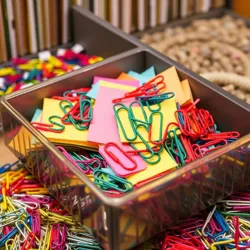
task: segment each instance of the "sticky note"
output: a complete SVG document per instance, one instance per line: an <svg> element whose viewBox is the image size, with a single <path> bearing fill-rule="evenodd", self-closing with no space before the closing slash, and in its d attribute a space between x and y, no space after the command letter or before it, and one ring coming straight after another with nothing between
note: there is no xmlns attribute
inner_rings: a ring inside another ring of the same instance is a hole
<svg viewBox="0 0 250 250"><path fill-rule="evenodd" d="M106 82L113 83L117 83L123 85L127 85L137 87L139 87L139 81L135 79L131 80L120 80L112 78L108 78L95 76L93 82L93 84L95 84L101 80Z"/></svg>
<svg viewBox="0 0 250 250"><path fill-rule="evenodd" d="M11 141L10 140L9 147L10 147L17 152L23 156L28 156L28 153L33 149L37 149L38 147L38 145L32 145L31 141L32 139L31 133L24 127L22 126ZM16 131L12 131L13 134Z"/></svg>
<svg viewBox="0 0 250 250"><path fill-rule="evenodd" d="M31 122L41 122L42 120L42 110L40 109L36 109L36 110L32 118Z"/></svg>
<svg viewBox="0 0 250 250"><path fill-rule="evenodd" d="M131 76L136 79L140 81L140 86L142 85L151 79L155 77L155 70L153 66L149 68L148 69L141 73L138 73L134 71L130 71L129 70L128 75Z"/></svg>
<svg viewBox="0 0 250 250"><path fill-rule="evenodd" d="M126 92L134 90L135 88L130 86L124 85L114 84L100 81L100 85L96 100L95 105L93 109L93 117L89 127L89 132L87 137L88 141L97 143L104 144L108 142L120 142L119 137L118 130L114 113L113 108L113 104L112 100L116 98L122 97Z"/></svg>
<svg viewBox="0 0 250 250"><path fill-rule="evenodd" d="M164 134L166 128L169 123L173 122L177 123L175 116L175 111L177 110L175 98L171 98L164 101L160 103L161 108L160 113L161 111L163 115L162 126L162 134ZM151 137L153 141L157 141L159 139L160 119L155 119L153 126L152 133L152 137ZM128 133L131 133L130 125L127 118L127 113L122 111L118 113L124 127L125 131L128 131ZM133 106L132 108L134 115L135 118L139 120L144 120L143 114L140 106ZM117 124L118 128L121 142L125 143L128 142L124 136L124 135L120 126L118 122ZM148 140L148 132L144 129L140 131L143 138ZM147 116L148 121L151 113L147 106L143 106ZM152 104L151 109L155 109L159 106L157 105L153 105ZM141 142L141 140L138 136L135 142ZM174 125L169 127L170 130L175 128L175 126Z"/></svg>
<svg viewBox="0 0 250 250"><path fill-rule="evenodd" d="M155 77L156 75L154 66L152 66L150 67L142 73L140 73L144 76L150 78L148 80L151 78Z"/></svg>
<svg viewBox="0 0 250 250"><path fill-rule="evenodd" d="M136 79L123 72L116 78L119 80L127 80L131 81L136 80Z"/></svg>
<svg viewBox="0 0 250 250"><path fill-rule="evenodd" d="M94 79L93 84L91 89L87 94L88 97L93 99L97 99L96 98L99 88L100 84L100 80L114 84L126 85L135 87L139 87L140 85L139 81L137 80L130 81L126 80L119 80L110 78L98 77L94 77Z"/></svg>
<svg viewBox="0 0 250 250"><path fill-rule="evenodd" d="M188 80L186 79L187 80L183 80L181 83L182 88L185 96L186 102L184 103L181 104L185 104L189 102L193 102L193 98L192 93Z"/></svg>
<svg viewBox="0 0 250 250"><path fill-rule="evenodd" d="M164 91L162 92L174 92L175 94L176 101L180 103L180 105L181 105L187 101L186 97L183 90L175 67L172 67L164 71L157 75L158 76L162 76L164 77L164 81L166 84L167 85Z"/></svg>
<svg viewBox="0 0 250 250"><path fill-rule="evenodd" d="M122 163L122 164L119 163L115 161L108 155L104 148L104 146L100 146L99 148L99 152L104 158L108 164L118 176L123 177L130 176L128 175L134 174L143 170L147 167L145 162L143 160L139 155L129 155L129 158L115 146L110 146L108 147L108 151L112 152L112 154L116 156ZM125 153L128 148L123 147L123 145L117 143L117 144ZM136 162L136 167L133 169L127 169L123 167L123 164L128 168L131 168L135 166ZM132 158L135 162L131 161ZM132 148L128 149L132 151Z"/></svg>
<svg viewBox="0 0 250 250"><path fill-rule="evenodd" d="M161 173L165 172L172 169L176 167L177 164L176 163L170 156L167 152L166 150L163 150L161 154L160 152L161 159L159 162L159 163L152 165L148 164L146 169L140 172L135 174L128 177L126 177L126 179L134 184L134 185L140 182L157 175Z"/></svg>
<svg viewBox="0 0 250 250"><path fill-rule="evenodd" d="M47 139L53 142L58 143L62 143L74 145L86 146L93 147L97 147L97 145L93 143L87 142L87 140L88 130L84 130L82 131L78 130L72 125L67 125L66 124L65 129L62 133L56 133L44 131L40 131ZM53 99L45 98L43 104L43 123L50 123L49 121L49 117L55 115L56 115L63 118L64 114L59 105L59 103L62 101Z"/></svg>

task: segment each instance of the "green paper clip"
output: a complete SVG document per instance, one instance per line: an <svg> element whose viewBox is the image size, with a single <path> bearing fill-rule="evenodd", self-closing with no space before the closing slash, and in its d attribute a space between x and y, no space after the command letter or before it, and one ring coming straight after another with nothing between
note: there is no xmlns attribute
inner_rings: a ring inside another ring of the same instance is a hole
<svg viewBox="0 0 250 250"><path fill-rule="evenodd" d="M62 124L54 121L54 119L59 119L61 122L61 117L54 115L52 116L50 116L49 119L48 119L50 123L58 127L59 128L50 128L50 130L59 131L63 131L65 128L66 127Z"/></svg>
<svg viewBox="0 0 250 250"><path fill-rule="evenodd" d="M129 106L130 115L130 119L135 123L136 126L137 124L137 122L142 123L148 125L149 123L146 112L144 108L144 107L141 102L137 101L132 102ZM136 118L135 117L133 110L133 105L136 105L134 104L140 105L138 106L142 109L141 110L144 120L140 120Z"/></svg>
<svg viewBox="0 0 250 250"><path fill-rule="evenodd" d="M133 188L133 184L125 179L122 178L115 175L104 172L100 169L94 172L94 183L104 190L113 189L123 193L131 191ZM105 177L108 177L109 181L104 180Z"/></svg>
<svg viewBox="0 0 250 250"><path fill-rule="evenodd" d="M117 121L121 129L125 139L128 141L132 141L136 140L137 136L135 128L133 122L130 118L130 114L129 110L124 104L118 103L114 105L113 108L115 115ZM119 111L120 113L123 109L126 113L127 112L129 123L131 127L131 129L133 133L134 134L129 137L128 135L119 116ZM117 109L116 108L117 106L121 106Z"/></svg>
<svg viewBox="0 0 250 250"><path fill-rule="evenodd" d="M60 107L65 115L67 115L67 120L65 121L70 122L71 122L74 127L78 130L83 131L81 130L85 130L89 127L89 123L88 125L82 125L75 120L72 116L66 114L68 114L67 108L68 109L72 109L73 107L73 106L72 102L66 100L62 100L59 104ZM62 105L65 103L66 103L66 105Z"/></svg>
<svg viewBox="0 0 250 250"><path fill-rule="evenodd" d="M83 97L81 94L80 99L80 117L82 122L84 123L88 123L92 120L93 114L93 109L91 101L88 99L82 99ZM85 110L87 109L89 108L87 115L87 119L86 120L83 116Z"/></svg>
<svg viewBox="0 0 250 250"><path fill-rule="evenodd" d="M162 141L162 137L163 123L163 116L162 112L156 111L154 112L153 112L150 114L149 121L152 127L153 125L153 117L158 115L160 119L159 135L159 137L157 141ZM149 138L150 141L152 141L152 138Z"/></svg>

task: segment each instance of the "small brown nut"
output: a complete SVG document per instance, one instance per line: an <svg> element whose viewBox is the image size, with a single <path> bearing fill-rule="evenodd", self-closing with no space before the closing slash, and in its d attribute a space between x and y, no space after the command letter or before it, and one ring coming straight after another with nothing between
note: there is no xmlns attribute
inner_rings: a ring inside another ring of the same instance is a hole
<svg viewBox="0 0 250 250"><path fill-rule="evenodd" d="M211 65L211 62L210 61L206 59L207 60L203 60L202 65L205 67L207 67Z"/></svg>
<svg viewBox="0 0 250 250"><path fill-rule="evenodd" d="M239 74L245 73L244 72L244 70L243 66L239 65L235 68L235 72Z"/></svg>
<svg viewBox="0 0 250 250"><path fill-rule="evenodd" d="M245 100L245 93L239 89L237 89L237 91L236 89L234 93L235 95L236 96L241 99L244 100Z"/></svg>
<svg viewBox="0 0 250 250"><path fill-rule="evenodd" d="M235 90L235 86L232 84L224 86L222 88L227 91L230 92L234 90Z"/></svg>

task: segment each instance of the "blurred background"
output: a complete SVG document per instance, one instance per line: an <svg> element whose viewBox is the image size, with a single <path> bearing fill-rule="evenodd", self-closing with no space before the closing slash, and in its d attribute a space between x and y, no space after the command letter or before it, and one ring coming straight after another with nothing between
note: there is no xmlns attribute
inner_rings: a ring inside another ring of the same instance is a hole
<svg viewBox="0 0 250 250"><path fill-rule="evenodd" d="M250 72L250 22L246 19L250 17L250 0L245 0L0 0L0 62L4 65L13 58L36 54L41 51L67 45L72 42L72 29L71 6L76 5L89 10L99 17L127 33L134 35L146 44L184 65L190 69L222 87L246 102L250 103L250 84L249 80ZM10 92L5 89L2 95Z"/></svg>

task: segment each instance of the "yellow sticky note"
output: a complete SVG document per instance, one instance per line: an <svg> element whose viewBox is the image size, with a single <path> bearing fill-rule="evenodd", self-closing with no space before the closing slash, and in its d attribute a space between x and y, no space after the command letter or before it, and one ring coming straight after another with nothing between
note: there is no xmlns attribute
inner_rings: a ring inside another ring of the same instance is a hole
<svg viewBox="0 0 250 250"><path fill-rule="evenodd" d="M135 81L136 79L129 75L123 72L124 73L122 73L116 78L119 80L124 80Z"/></svg>
<svg viewBox="0 0 250 250"><path fill-rule="evenodd" d="M125 214L121 216L120 221L120 233L127 236L136 236L136 235L140 236L143 232L147 224L142 220L138 220L140 219L134 220L136 219L128 215Z"/></svg>
<svg viewBox="0 0 250 250"><path fill-rule="evenodd" d="M136 88L132 86L119 84L115 83L116 84L112 83L106 81L100 80L100 86L109 87L109 88L118 89L125 90L129 92L130 91L132 91L136 89Z"/></svg>
<svg viewBox="0 0 250 250"><path fill-rule="evenodd" d="M172 67L164 71L157 75L158 76L163 76L164 78L164 82L166 83L166 87L163 92L174 92L176 100L176 101L180 103L180 105L181 105L187 101L183 90L176 70L175 67Z"/></svg>
<svg viewBox="0 0 250 250"><path fill-rule="evenodd" d="M184 103L181 104L185 104L189 102L193 102L193 98L192 93L188 80L186 79L187 80L183 80L181 83L182 88L185 96L186 102Z"/></svg>
<svg viewBox="0 0 250 250"><path fill-rule="evenodd" d="M177 110L175 98L171 98L171 99L164 100L164 101L160 103L161 107L160 113L161 111L163 115L162 126L162 137L164 134L165 130L169 123L173 122L177 123L175 116L175 111ZM130 123L128 121L128 115L126 111L121 111L118 113L124 128L128 135L132 137L133 131L132 131ZM152 140L155 141L159 140L160 118L159 120L158 118L153 120L152 129ZM140 106L136 106L134 105L132 109L133 111L134 117L139 120L145 120ZM125 138L121 128L119 124L118 123L118 128L121 142L125 143L128 142ZM148 132L144 129L140 129L140 132L143 138L148 141ZM151 113L151 112L146 105L144 108L148 121ZM150 109L155 110L158 108L158 105L152 105ZM133 142L140 142L141 140L138 136L137 139ZM175 126L174 125L169 127L170 130L175 128Z"/></svg>
<svg viewBox="0 0 250 250"><path fill-rule="evenodd" d="M134 186L136 184L147 179L174 168L177 166L176 162L173 160L167 152L166 150L163 150L161 154L160 153L161 159L158 164L152 164L154 165L147 164L147 168L144 170L128 177L126 179L131 182L132 182Z"/></svg>
<svg viewBox="0 0 250 250"><path fill-rule="evenodd" d="M29 152L33 149L38 148L38 145L33 145L32 142L32 136L30 132L24 127L22 126L18 133L14 136L14 138L10 141L9 146L11 148L17 152L24 156L27 156Z"/></svg>
<svg viewBox="0 0 250 250"><path fill-rule="evenodd" d="M41 131L42 134L49 140L56 143L62 143L76 145L93 147L97 147L95 143L87 142L87 140L88 130L84 130L82 131L78 130L72 125L65 125L65 130L61 133L52 133L54 132ZM63 118L64 114L59 105L59 103L62 101L53 99L46 98L44 99L43 108L43 123L45 123L49 124L49 117L55 115L56 115Z"/></svg>

